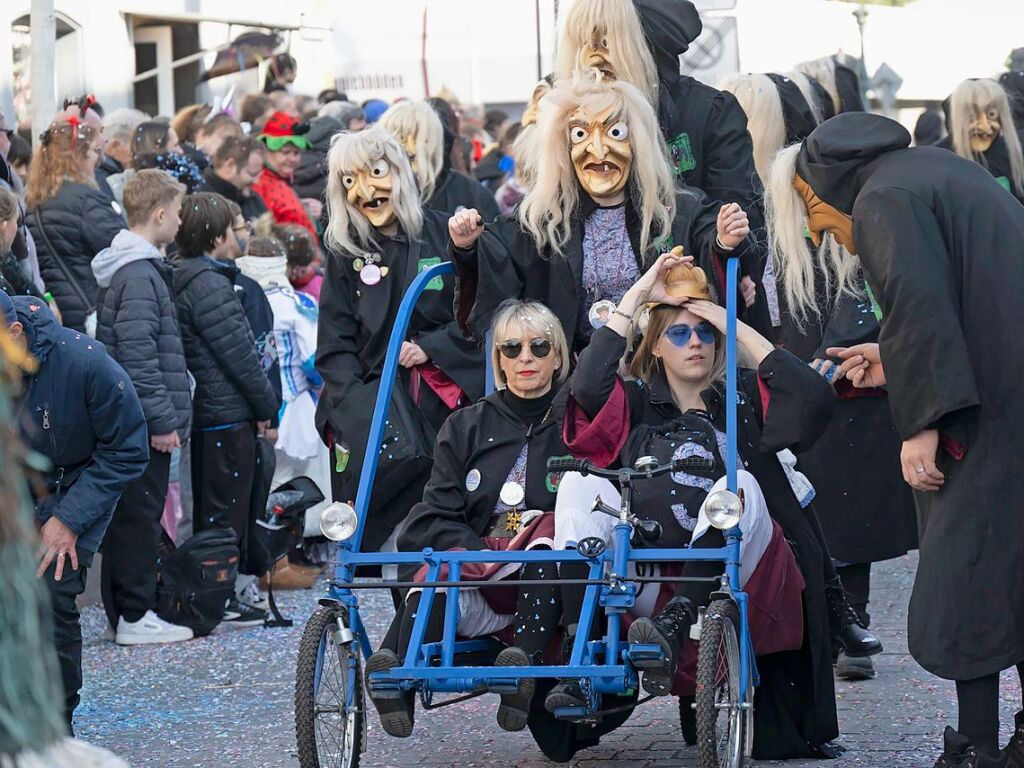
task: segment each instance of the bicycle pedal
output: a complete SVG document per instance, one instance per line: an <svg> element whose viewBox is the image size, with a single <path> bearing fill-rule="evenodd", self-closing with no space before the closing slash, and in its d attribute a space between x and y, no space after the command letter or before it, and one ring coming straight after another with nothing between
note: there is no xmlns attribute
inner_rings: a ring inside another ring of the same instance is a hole
<svg viewBox="0 0 1024 768"><path fill-rule="evenodd" d="M628 651L628 656L634 667L641 669L645 669L654 666L659 666L664 665L666 660L660 647L655 644L633 644Z"/></svg>
<svg viewBox="0 0 1024 768"><path fill-rule="evenodd" d="M556 707L553 714L557 719L575 722L587 720L592 718L586 707Z"/></svg>

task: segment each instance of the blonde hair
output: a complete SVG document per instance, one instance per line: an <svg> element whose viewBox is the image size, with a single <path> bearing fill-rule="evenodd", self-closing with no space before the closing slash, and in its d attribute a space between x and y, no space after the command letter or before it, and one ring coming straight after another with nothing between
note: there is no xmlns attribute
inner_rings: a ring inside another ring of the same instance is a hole
<svg viewBox="0 0 1024 768"><path fill-rule="evenodd" d="M836 115L841 112L841 101L836 83L835 62L831 56L827 56L797 64L795 70L812 78L822 85L831 97Z"/></svg>
<svg viewBox="0 0 1024 768"><path fill-rule="evenodd" d="M492 344L491 357L495 387L500 390L507 386L500 364L500 355L498 344L507 339L510 330L516 328L521 332L529 330L541 335L552 343L553 350L560 360L554 378L560 383L565 381L569 372L569 350L564 330L555 314L544 303L515 299L509 299L502 303L497 310L492 320L491 327Z"/></svg>
<svg viewBox="0 0 1024 768"><path fill-rule="evenodd" d="M641 257L657 242L669 235L675 212L675 184L665 145L654 110L637 88L625 81L603 82L600 74L593 71L569 81L559 82L541 103L533 152L527 163L535 171L532 185L518 208L518 217L522 228L533 237L539 252L551 249L560 255L571 234L572 215L578 203L579 185L571 159L567 123L573 113L580 109L592 118L610 112L609 121L626 121L633 152L627 190L637 210L641 224L640 241Z"/></svg>
<svg viewBox="0 0 1024 768"><path fill-rule="evenodd" d="M536 123L524 126L515 138L512 145L515 162L515 174L524 188L531 188L536 176L537 128Z"/></svg>
<svg viewBox="0 0 1024 768"><path fill-rule="evenodd" d="M377 123L394 136L404 148L409 137L415 137L415 150L410 161L418 183L421 203L426 204L433 195L437 180L442 171L444 155L444 142L443 127L439 117L431 106L423 100L394 105L387 109Z"/></svg>
<svg viewBox="0 0 1024 768"><path fill-rule="evenodd" d="M649 385L656 374L661 364L660 358L654 355L654 350L666 330L671 326L678 314L687 307L661 304L651 308L643 336L629 365L630 375ZM705 385L718 389L725 380L726 366L724 339L719 331L713 327L715 338L715 349L712 367Z"/></svg>
<svg viewBox="0 0 1024 768"><path fill-rule="evenodd" d="M812 316L819 317L818 299L823 298L829 302L842 291L856 295L860 292L856 281L860 265L858 258L837 243L829 233L822 234L822 244L813 253L804 233L807 219L805 203L793 185L800 144L794 144L779 151L772 165L765 187L765 210L770 252L778 284L785 298L788 310L799 328ZM816 276L822 277L824 296L820 296Z"/></svg>
<svg viewBox="0 0 1024 768"><path fill-rule="evenodd" d="M30 165L24 200L28 208L35 208L57 196L66 181L97 188L95 176L82 170L82 162L86 157L91 146L98 139L98 131L90 125L83 123L72 123L59 117L48 128L41 138Z"/></svg>
<svg viewBox="0 0 1024 768"><path fill-rule="evenodd" d="M639 15L632 0L576 0L564 20L558 45L555 72L557 79L566 79L587 69L587 63L582 60L582 52L599 33L607 42L608 55L617 79L629 83L638 88L651 105L657 105L659 82L658 71L646 41Z"/></svg>
<svg viewBox="0 0 1024 768"><path fill-rule="evenodd" d="M355 133L342 132L333 136L328 154L327 204L329 220L324 240L328 246L350 257L355 257L377 247L373 228L362 212L349 203L346 190L342 183L342 177L359 169L368 169L379 160L385 159L390 167L392 182L390 201L402 230L409 239L418 239L422 230L423 218L414 175L404 150L393 136L382 128L375 125Z"/></svg>
<svg viewBox="0 0 1024 768"><path fill-rule="evenodd" d="M763 74L735 74L726 76L718 85L719 89L733 93L747 117L747 128L753 143L754 164L762 183L766 182L771 163L779 149L785 145L786 128L782 104L778 89L770 78Z"/></svg>
<svg viewBox="0 0 1024 768"><path fill-rule="evenodd" d="M966 80L959 84L950 97L951 140L955 153L965 158L986 165L984 155L973 153L970 144L971 123L975 113L994 110L1001 126L1000 133L1005 143L1009 160L1012 185L1017 194L1024 194L1024 156L1006 93L997 81L985 78Z"/></svg>
<svg viewBox="0 0 1024 768"><path fill-rule="evenodd" d="M131 227L145 224L156 209L170 205L177 199L183 199L187 191L185 186L160 169L146 169L138 171L123 187L123 202L127 223Z"/></svg>

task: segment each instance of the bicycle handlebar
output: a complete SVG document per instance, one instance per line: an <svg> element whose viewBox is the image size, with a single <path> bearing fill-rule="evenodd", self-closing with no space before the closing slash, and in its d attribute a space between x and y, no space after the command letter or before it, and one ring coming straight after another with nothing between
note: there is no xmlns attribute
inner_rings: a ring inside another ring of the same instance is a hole
<svg viewBox="0 0 1024 768"><path fill-rule="evenodd" d="M549 471L558 472L578 472L583 475L591 474L610 479L618 479L624 476L630 480L648 479L671 472L706 469L713 467L713 461L703 458L694 456L675 460L669 464L657 465L649 468L637 469L630 468L608 469L594 466L589 460L560 457L555 457L548 460L547 467Z"/></svg>

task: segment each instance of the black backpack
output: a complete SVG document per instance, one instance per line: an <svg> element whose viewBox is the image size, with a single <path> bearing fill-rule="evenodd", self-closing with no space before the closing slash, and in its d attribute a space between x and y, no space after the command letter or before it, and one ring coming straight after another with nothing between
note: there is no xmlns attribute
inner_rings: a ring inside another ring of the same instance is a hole
<svg viewBox="0 0 1024 768"><path fill-rule="evenodd" d="M223 619L226 602L233 596L240 558L236 534L230 527L204 530L194 535L183 544L160 558L158 565L156 614L164 620L176 624L190 627L196 637L208 635Z"/></svg>

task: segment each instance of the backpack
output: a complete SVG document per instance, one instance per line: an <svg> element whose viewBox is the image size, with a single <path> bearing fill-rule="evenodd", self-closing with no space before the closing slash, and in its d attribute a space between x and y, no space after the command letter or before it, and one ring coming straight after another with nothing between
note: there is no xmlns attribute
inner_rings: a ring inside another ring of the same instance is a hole
<svg viewBox="0 0 1024 768"><path fill-rule="evenodd" d="M162 556L158 562L156 614L164 620L176 624L190 627L196 637L208 635L223 619L226 603L233 596L240 558L236 535L232 528L215 528L196 533L179 547Z"/></svg>

